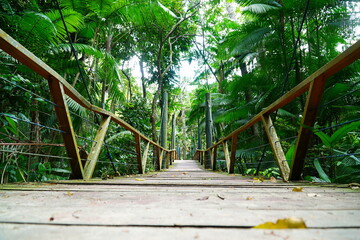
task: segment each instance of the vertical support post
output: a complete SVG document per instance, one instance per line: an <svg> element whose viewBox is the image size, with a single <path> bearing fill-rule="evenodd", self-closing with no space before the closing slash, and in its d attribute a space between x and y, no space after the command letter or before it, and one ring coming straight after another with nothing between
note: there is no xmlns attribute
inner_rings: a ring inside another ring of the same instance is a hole
<svg viewBox="0 0 360 240"><path fill-rule="evenodd" d="M170 162L169 163L170 159L170 152L168 151L167 150L165 156L166 154L166 161L165 159L166 164L166 168L169 168Z"/></svg>
<svg viewBox="0 0 360 240"><path fill-rule="evenodd" d="M141 149L141 139L139 134L138 133L134 133L135 142L136 158L137 156L138 172L141 174L145 173L144 172L144 170L142 166L142 162Z"/></svg>
<svg viewBox="0 0 360 240"><path fill-rule="evenodd" d="M299 130L297 141L291 168L290 177L291 180L299 180L304 166L305 159L311 138L312 134L310 128L314 126L316 119L317 112L320 104L323 93L325 86L326 80L323 76L314 80L311 84L309 90L305 107L303 115L302 123Z"/></svg>
<svg viewBox="0 0 360 240"><path fill-rule="evenodd" d="M224 158L225 156L226 165L228 173L230 172L230 157L228 148L227 141L224 141L223 144Z"/></svg>
<svg viewBox="0 0 360 240"><path fill-rule="evenodd" d="M231 153L230 162L229 166L228 173L234 173L234 166L236 158L236 154L237 146L238 135L233 135L232 138Z"/></svg>
<svg viewBox="0 0 360 240"><path fill-rule="evenodd" d="M161 163L160 148L158 146L154 146L156 154L156 167L155 165L156 170L159 170L157 171L161 170Z"/></svg>
<svg viewBox="0 0 360 240"><path fill-rule="evenodd" d="M211 106L211 97L210 93L206 93L206 126L205 124L206 132L206 147L207 149L211 147L212 145L212 126L213 124ZM206 152L206 158L204 166L207 169L211 168L211 152Z"/></svg>
<svg viewBox="0 0 360 240"><path fill-rule="evenodd" d="M76 140L68 107L66 103L63 85L56 79L49 77L48 82L50 93L55 104L55 110L58 120L59 128L62 132L62 136L64 141L64 143L68 157L70 157L70 165L72 172L70 176L71 179L78 179L83 178L84 174L83 168L80 157Z"/></svg>
<svg viewBox="0 0 360 240"><path fill-rule="evenodd" d="M162 168L162 163L164 150L162 149L161 148L158 160L159 169L157 170L161 170Z"/></svg>
<svg viewBox="0 0 360 240"><path fill-rule="evenodd" d="M264 115L266 116L262 116L262 120L268 139L273 152L278 166L279 166L281 176L282 176L283 181L287 182L289 179L290 169L288 164L280 142L278 137L274 126L270 116L268 115Z"/></svg>
<svg viewBox="0 0 360 240"><path fill-rule="evenodd" d="M167 132L168 114L168 96L167 92L163 92L162 97L162 104L161 119L160 138L160 144L163 148L167 148ZM165 159L161 156L163 160L162 161L161 163L163 168L167 164L165 163Z"/></svg>
<svg viewBox="0 0 360 240"><path fill-rule="evenodd" d="M100 126L97 132L89 154L87 158L87 161L84 168L84 179L87 180L91 179L92 176L95 169L96 164L105 138L108 127L110 123L111 117L109 116L103 116L103 118L101 122L100 121Z"/></svg>
<svg viewBox="0 0 360 240"><path fill-rule="evenodd" d="M217 146L213 148L212 157L212 170L214 171L216 170L217 156Z"/></svg>
<svg viewBox="0 0 360 240"><path fill-rule="evenodd" d="M148 142L145 147L144 152L142 158L142 172L145 173L146 165L148 156L148 152L150 144L150 142Z"/></svg>

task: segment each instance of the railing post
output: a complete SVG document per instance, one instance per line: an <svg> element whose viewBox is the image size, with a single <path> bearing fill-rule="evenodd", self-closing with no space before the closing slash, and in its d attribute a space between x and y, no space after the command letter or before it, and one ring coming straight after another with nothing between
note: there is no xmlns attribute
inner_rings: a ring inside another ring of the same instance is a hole
<svg viewBox="0 0 360 240"><path fill-rule="evenodd" d="M136 158L137 156L138 172L141 174L145 173L144 172L143 166L142 164L141 147L141 139L139 134L135 133L134 134L135 142Z"/></svg>
<svg viewBox="0 0 360 240"><path fill-rule="evenodd" d="M228 173L231 171L229 171L230 169L230 157L228 147L227 141L225 141L221 144L223 144L224 157L226 162L226 165Z"/></svg>
<svg viewBox="0 0 360 240"><path fill-rule="evenodd" d="M157 162L156 166L156 170L159 170L157 171L161 170L161 161L162 157L160 155L160 148L157 146L155 146L156 158L156 164Z"/></svg>
<svg viewBox="0 0 360 240"><path fill-rule="evenodd" d="M236 158L236 154L237 146L238 135L237 134L232 136L231 150L231 154L229 168L228 172L230 173L234 173L234 166Z"/></svg>
<svg viewBox="0 0 360 240"><path fill-rule="evenodd" d="M321 100L325 86L326 80L325 76L320 76L311 83L303 115L302 123L299 130L296 146L294 153L294 157L292 163L290 177L291 180L299 180L301 176L302 171L309 144L312 134L311 129L314 125L316 120L317 113Z"/></svg>
<svg viewBox="0 0 360 240"><path fill-rule="evenodd" d="M278 166L279 166L280 172L282 177L285 182L289 180L290 169L288 164L280 142L278 137L274 126L270 116L268 115L264 115L263 117L262 115L262 120L268 139L273 152Z"/></svg>
<svg viewBox="0 0 360 240"><path fill-rule="evenodd" d="M79 179L84 177L84 172L79 153L76 139L72 124L69 110L66 101L63 86L58 80L51 77L49 77L48 82L50 93L55 104L55 111L58 119L59 129L63 131L62 135L67 154L71 158L70 163L71 168L72 172L70 178L75 179Z"/></svg>
<svg viewBox="0 0 360 240"><path fill-rule="evenodd" d="M215 172L216 168L217 156L217 147L216 145L213 149L212 156L212 170L214 170Z"/></svg>
<svg viewBox="0 0 360 240"><path fill-rule="evenodd" d="M148 152L150 144L150 142L146 142L148 143L146 144L142 158L142 173L145 173L147 160L148 156Z"/></svg>
<svg viewBox="0 0 360 240"><path fill-rule="evenodd" d="M160 152L158 160L159 169L157 170L161 170L163 168L162 163L164 150L162 149L160 149Z"/></svg>
<svg viewBox="0 0 360 240"><path fill-rule="evenodd" d="M169 168L170 162L169 164L170 158L170 152L168 151L167 150L165 154L166 156L166 161L165 159L166 167L167 168Z"/></svg>
<svg viewBox="0 0 360 240"><path fill-rule="evenodd" d="M86 180L91 179L92 176L95 169L96 164L105 138L108 127L110 123L111 117L109 116L103 116L103 118L101 122L100 121L100 126L97 132L93 143L85 165L84 168L84 179Z"/></svg>

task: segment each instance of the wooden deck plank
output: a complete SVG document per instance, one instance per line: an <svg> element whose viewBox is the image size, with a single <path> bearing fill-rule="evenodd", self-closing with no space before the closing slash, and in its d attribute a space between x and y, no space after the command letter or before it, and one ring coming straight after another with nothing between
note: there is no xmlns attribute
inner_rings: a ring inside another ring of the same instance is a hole
<svg viewBox="0 0 360 240"><path fill-rule="evenodd" d="M147 240L170 239L174 240L193 239L220 239L224 240L231 239L244 239L244 235L248 239L255 239L278 240L289 239L293 240L316 239L328 239L357 240L360 233L360 229L318 229L298 230L294 229L284 230L270 230L248 229L229 229L207 228L170 228L136 227L112 227L90 226L66 226L44 225L29 225L7 224L0 224L0 233L4 239L27 239L31 231L34 239L41 240L47 240L51 239L64 240L72 239L72 240L95 239L125 239L129 240L134 239L144 239L145 235Z"/></svg>
<svg viewBox="0 0 360 240"><path fill-rule="evenodd" d="M131 239L142 239L141 232L156 239L168 239L170 233L176 239L192 239L196 236L200 239L223 239L241 236L256 239L263 237L270 239L272 231L248 229L256 225L269 221L275 222L278 218L287 218L293 216L303 218L309 229L304 231L298 236L300 230L285 230L273 232L274 239L283 239L288 236L293 239L327 239L356 239L360 228L360 192L346 187L346 185L331 185L325 186L320 184L271 182L253 183L252 179L236 175L227 175L202 170L195 161L176 161L169 170L143 175L138 175L107 180L98 180L86 181L80 180L56 183L12 184L0 185L0 236L9 236L4 239L15 239L21 236L27 236L41 240L50 235L63 237L69 239L65 232L76 232L79 237L92 239L102 232L111 233L115 236L127 236ZM303 186L303 192L292 192L294 186Z"/></svg>

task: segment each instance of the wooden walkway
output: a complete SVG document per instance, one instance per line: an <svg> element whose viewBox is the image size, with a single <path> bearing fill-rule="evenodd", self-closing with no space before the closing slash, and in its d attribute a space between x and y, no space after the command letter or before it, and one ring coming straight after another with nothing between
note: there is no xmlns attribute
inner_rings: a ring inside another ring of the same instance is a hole
<svg viewBox="0 0 360 240"><path fill-rule="evenodd" d="M253 183L253 179L216 173L202 170L194 160L176 161L174 166L163 172L107 180L69 181L58 183L24 184L0 185L0 240L25 239L47 240L52 239L183 239L325 239L360 239L360 192L341 185L325 186L303 183L287 183L266 181ZM288 229L282 230L260 229L252 229L253 226L269 221L274 222L279 219L293 216L303 218L309 229ZM303 192L293 192L293 187L303 186Z"/></svg>

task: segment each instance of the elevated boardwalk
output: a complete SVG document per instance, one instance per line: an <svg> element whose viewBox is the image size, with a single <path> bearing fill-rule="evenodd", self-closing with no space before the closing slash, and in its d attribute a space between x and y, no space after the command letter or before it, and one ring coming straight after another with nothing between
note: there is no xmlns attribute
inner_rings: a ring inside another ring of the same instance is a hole
<svg viewBox="0 0 360 240"><path fill-rule="evenodd" d="M253 183L253 179L205 171L194 160L176 161L174 166L166 171L138 176L125 177L107 180L71 181L56 183L24 184L0 185L0 239L35 239L39 240L58 239L236 239L359 239L360 229L360 192L340 185L327 186L304 183L289 183L265 181ZM292 216L303 218L309 229L288 229L282 230L254 229L250 227L269 221L274 222L278 219ZM293 192L293 187L303 187L303 192Z"/></svg>

